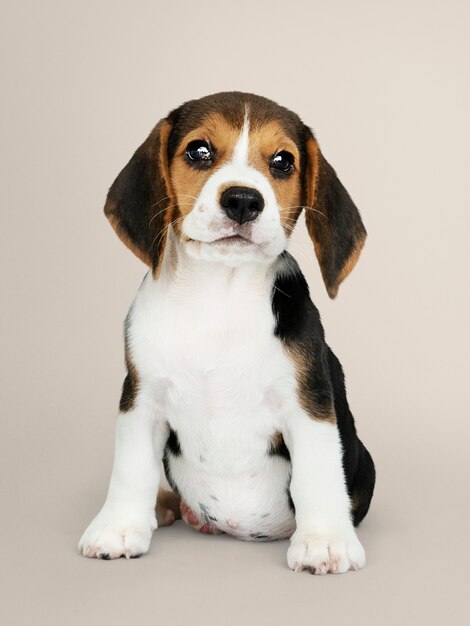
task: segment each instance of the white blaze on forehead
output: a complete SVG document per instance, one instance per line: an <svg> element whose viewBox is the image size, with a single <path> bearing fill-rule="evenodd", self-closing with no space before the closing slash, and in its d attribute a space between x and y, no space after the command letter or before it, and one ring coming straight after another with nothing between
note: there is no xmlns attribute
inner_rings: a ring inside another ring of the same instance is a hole
<svg viewBox="0 0 470 626"><path fill-rule="evenodd" d="M236 144L234 150L231 161L231 164L236 165L242 165L240 166L248 165L249 139L249 121L247 111L245 115L243 127Z"/></svg>

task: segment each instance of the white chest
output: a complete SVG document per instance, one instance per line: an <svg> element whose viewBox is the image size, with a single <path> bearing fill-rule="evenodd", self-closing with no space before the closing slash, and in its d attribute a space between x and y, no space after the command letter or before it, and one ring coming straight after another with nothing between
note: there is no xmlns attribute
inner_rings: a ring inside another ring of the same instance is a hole
<svg viewBox="0 0 470 626"><path fill-rule="evenodd" d="M295 374L279 340L274 335L274 320L271 308L269 275L252 276L226 268L209 276L192 277L191 283L157 283L146 277L132 309L128 338L131 354L146 389L151 389L159 412L177 436L182 454L168 458L172 476L182 496L193 509L208 513L221 529L248 539L255 535L284 536L292 531L292 517L287 494L291 464L285 459L269 454L271 440L276 433L283 431L286 415L297 403Z"/></svg>

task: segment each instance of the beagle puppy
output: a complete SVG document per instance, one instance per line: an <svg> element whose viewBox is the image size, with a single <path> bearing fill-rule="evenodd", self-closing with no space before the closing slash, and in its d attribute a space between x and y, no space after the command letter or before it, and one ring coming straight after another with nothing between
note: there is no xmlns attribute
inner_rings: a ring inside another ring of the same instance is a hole
<svg viewBox="0 0 470 626"><path fill-rule="evenodd" d="M230 91L187 102L159 122L115 180L106 198L105 213L120 238L149 268L125 321L125 355L127 368L118 415L114 465L106 501L79 541L79 551L87 557L106 559L138 557L148 551L153 530L182 516L190 524L204 533L227 533L240 539L265 541L290 537L286 563L294 571L306 570L316 574L339 573L365 566L365 552L354 530L368 512L376 478L372 459L357 435L347 400L341 364L326 343L318 311L310 299L308 285L295 260L287 251L290 236L302 209L329 296L335 298L340 284L356 264L367 235L358 210L321 151L312 131L292 112L264 97ZM173 493L161 490L156 505L162 463Z"/></svg>

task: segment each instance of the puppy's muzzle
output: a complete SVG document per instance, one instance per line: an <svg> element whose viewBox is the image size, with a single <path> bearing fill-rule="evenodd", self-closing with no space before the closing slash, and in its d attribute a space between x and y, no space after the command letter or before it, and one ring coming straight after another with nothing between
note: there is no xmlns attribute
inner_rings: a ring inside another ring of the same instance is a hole
<svg viewBox="0 0 470 626"><path fill-rule="evenodd" d="M260 192L253 188L238 186L234 186L225 190L222 194L220 200L220 204L223 209L229 218L241 224L255 220L264 208L264 199Z"/></svg>

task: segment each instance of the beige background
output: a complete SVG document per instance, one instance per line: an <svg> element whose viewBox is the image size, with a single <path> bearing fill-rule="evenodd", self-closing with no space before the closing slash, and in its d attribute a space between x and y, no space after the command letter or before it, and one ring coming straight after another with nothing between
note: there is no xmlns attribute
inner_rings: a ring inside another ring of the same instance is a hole
<svg viewBox="0 0 470 626"><path fill-rule="evenodd" d="M468 439L470 434L468 381L469 261L469 4L464 0L325 1L145 2L141 1L2 2L1 218L2 318L1 517L2 623L7 625L164 624L219 625L260 624L463 624L468 605L469 555ZM363 572L322 578L290 573L285 564L286 543L247 544L225 537L203 537L180 524L156 533L148 556L132 562L87 561L74 552L80 535L103 501L111 467L115 417L123 374L122 321L145 270L118 240L101 212L107 187L155 122L183 100L233 88L266 95L297 111L316 132L322 148L360 208L370 235L362 259L334 302L328 301L303 224L299 224L292 248L309 279L314 300L321 310L328 340L343 362L358 430L375 458L379 480L371 512L359 531L370 562Z"/></svg>

